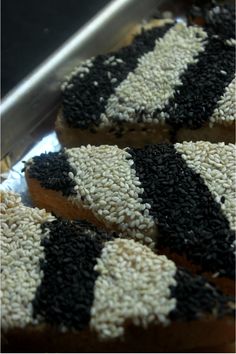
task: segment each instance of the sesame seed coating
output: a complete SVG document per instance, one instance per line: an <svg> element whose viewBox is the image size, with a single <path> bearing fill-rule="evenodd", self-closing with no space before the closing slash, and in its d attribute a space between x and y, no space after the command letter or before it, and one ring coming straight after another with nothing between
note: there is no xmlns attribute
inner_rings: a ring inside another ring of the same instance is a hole
<svg viewBox="0 0 236 354"><path fill-rule="evenodd" d="M145 242L151 243L155 231L153 219L149 215L149 205L142 203L142 190L140 181L136 176L135 171L132 167L133 162L128 152L120 149L116 146L112 146L102 145L98 147L87 145L89 146L79 148L67 149L68 162L75 172L73 180L75 184L76 195L70 196L70 200L79 205L82 203L83 207L91 210L96 218L104 222L111 227L116 227L125 236L136 238Z"/></svg>
<svg viewBox="0 0 236 354"><path fill-rule="evenodd" d="M73 89L74 85L73 78L79 76L81 80L82 79L88 75L90 71L90 68L93 67L94 63L93 65L94 58L90 58L81 63L79 66L75 67L73 71L64 79L66 79L64 83L63 83L61 87L62 91L66 90L66 89L70 90Z"/></svg>
<svg viewBox="0 0 236 354"><path fill-rule="evenodd" d="M180 76L186 69L190 63L196 63L196 56L204 50L204 41L207 36L206 32L201 28L192 26L188 27L184 24L178 23L166 33L163 38L157 40L153 51L146 54L141 57L135 70L129 74L127 78L115 89L115 93L109 98L105 113L106 120L112 120L117 118L121 121L136 121L139 119L146 121L155 119L156 122L164 120L165 117L160 114L154 114L158 106L160 113L174 93L175 87L182 84L180 80Z"/></svg>
<svg viewBox="0 0 236 354"><path fill-rule="evenodd" d="M132 240L116 239L106 243L98 260L95 269L99 274L96 280L94 300L92 308L90 325L98 334L101 339L113 339L125 335L125 325L133 324L137 326L143 326L146 330L149 324L160 323L165 326L174 321L188 321L203 318L209 315L216 317L224 315L234 315L234 297L225 296L201 276L194 276L183 268L177 268L173 262L162 255L156 255L147 247Z"/></svg>
<svg viewBox="0 0 236 354"><path fill-rule="evenodd" d="M101 123L101 119L100 115L104 112L107 100L117 87L137 65L139 57L145 53L153 49L156 39L162 37L172 25L168 24L145 31L135 37L132 44L123 48L116 52L97 56L98 57L92 59L92 66L86 67L86 62L84 66L87 70L85 74L77 69L73 74L70 80L64 84L62 93L63 97L63 115L67 122L73 127L77 127L83 129L89 128L94 129ZM76 71L79 73L76 76Z"/></svg>
<svg viewBox="0 0 236 354"><path fill-rule="evenodd" d="M6 191L2 190L1 189L0 194L1 200L0 198L1 203L0 205L1 207L0 212L1 210L1 214L6 214L10 208L14 208L17 206L21 205L21 196L11 191Z"/></svg>
<svg viewBox="0 0 236 354"><path fill-rule="evenodd" d="M175 128L182 127L186 127L196 129L201 127L209 120L213 113L218 101L225 91L228 84L233 80L235 72L235 49L225 44L225 40L213 32L211 28L206 28L208 39L205 49L198 58L196 64L189 64L187 70L180 76L181 85L177 85L175 91L174 96L170 99L168 104L163 110L165 116L168 116L166 122ZM226 115L225 120L228 120Z"/></svg>
<svg viewBox="0 0 236 354"><path fill-rule="evenodd" d="M236 25L235 19L236 21L235 12L235 4L218 4L214 6L205 14L205 20L208 27L212 28L212 29L217 35L221 36L226 39L233 38L235 38L235 23Z"/></svg>
<svg viewBox="0 0 236 354"><path fill-rule="evenodd" d="M83 330L88 324L90 319L90 310L93 302L94 292L94 284L98 274L94 269L96 263L96 259L99 258L103 245L106 240L111 240L113 236L108 234L85 222L79 221L72 222L59 219L52 222L44 224L43 229L50 229L49 236L43 240L42 245L44 248L45 258L41 263L41 269L43 272L43 277L33 303L35 318L42 318L45 322L53 325L57 325L62 328Z"/></svg>
<svg viewBox="0 0 236 354"><path fill-rule="evenodd" d="M92 58L92 63L89 68L85 62L80 70L87 70L85 74L78 72L78 67L71 78L63 87L63 117L72 128L89 129L94 133L100 128L109 127L117 138L121 137L127 133L125 126L127 122L149 124L167 124L171 129L170 133L173 141L177 130L182 127L192 129L197 129L209 122L211 128L215 123L226 124L235 120L235 85L231 86L226 103L222 102L227 87L234 78L235 68L235 15L233 6L215 6L204 14L206 26L187 26L181 23L167 25L144 31L136 37L131 45L117 52Z"/></svg>
<svg viewBox="0 0 236 354"><path fill-rule="evenodd" d="M185 142L182 144L175 144L175 148L179 152L186 162L189 168L200 174L212 195L213 195L216 202L221 204L222 213L226 216L232 230L236 230L236 215L235 192L235 188L236 172L235 168L236 146L233 144L226 145L225 143L214 144L200 141L195 143L189 142Z"/></svg>
<svg viewBox="0 0 236 354"><path fill-rule="evenodd" d="M203 270L213 272L221 276L234 277L234 234L235 226L234 177L234 145L214 144L205 142L193 143L176 144L176 148L171 145L158 145L148 146L143 149L119 149L115 146L106 146L94 147L90 146L65 150L70 168L75 173L69 172L69 176L74 184L74 194L69 197L71 201L79 206L90 209L97 218L113 230L118 230L123 237L133 238L153 248L157 229L160 236L157 242L157 247L166 247L175 252L185 254L189 260L201 266ZM42 169L41 174L45 175Z"/></svg>
<svg viewBox="0 0 236 354"><path fill-rule="evenodd" d="M42 232L41 226L44 222L53 220L54 218L44 210L34 209L24 206L21 202L20 196L11 192L1 192L2 199L1 206L1 295L1 310L2 328L5 329L15 327L23 327L30 323L35 323L32 316L32 302L37 288L40 283L42 275L40 271L39 260L44 256L42 247L40 244L42 237L46 236L48 231L46 229Z"/></svg>
<svg viewBox="0 0 236 354"><path fill-rule="evenodd" d="M131 155L134 162L134 168L144 190L142 195L143 203L148 203L152 206L149 212L155 222L158 222L158 229L160 236L157 240L157 247L165 247L172 251L185 256L191 261L201 266L203 271L217 272L220 274L234 279L235 269L234 265L235 263L234 249L232 245L235 238L233 230L230 229L229 221L224 215L221 205L215 199L209 190L203 178L191 168L187 164L181 154L171 145L160 144L147 146L143 149L129 149L128 151ZM219 155L218 150L221 151L220 144L216 144L216 157L212 158L214 164ZM195 159L201 161L201 150L195 149ZM231 180L231 174L229 173L226 178ZM207 147L209 143L201 143ZM224 196L225 188L220 196ZM219 188L217 194L221 193ZM227 159L225 165L227 169ZM231 181L226 186L231 185Z"/></svg>
<svg viewBox="0 0 236 354"><path fill-rule="evenodd" d="M170 321L196 319L207 314L215 316L228 314L234 315L228 303L233 302L233 298L224 296L201 277L193 277L182 269L177 269L174 263L165 257L154 254L149 248L131 240L120 239L114 234L109 234L84 221L69 221L54 218L43 210L29 208L22 205L19 195L9 192L2 192L1 214L2 230L1 242L2 262L1 266L2 302L2 324L4 329L32 324L44 323L55 325L62 330L82 330L90 324L91 328L96 330L101 338L109 339L121 336L124 332L125 321L129 321L135 325L140 325L145 328L151 323L161 323L166 326Z"/></svg>
<svg viewBox="0 0 236 354"><path fill-rule="evenodd" d="M235 300L234 297L224 295L213 285L207 282L205 278L200 276L194 276L184 268L179 267L175 275L176 286L171 286L171 296L176 299L176 307L170 312L169 316L172 321L177 320L191 320L203 318L208 314L215 316L230 315L234 315L234 305ZM232 306L229 306L231 302Z"/></svg>
<svg viewBox="0 0 236 354"><path fill-rule="evenodd" d="M133 241L133 240L118 239L107 243L102 251L101 257L97 262L95 269L99 274L96 281L94 302L91 313L92 315L90 324L92 328L96 330L101 338L115 338L124 335L124 323L129 320L136 325L140 325L147 327L149 323L160 322L164 324L168 324L168 314L176 307L176 300L170 297L170 285L175 286L176 284L174 277L176 270L175 264L164 256L157 256L147 247Z"/></svg>
<svg viewBox="0 0 236 354"><path fill-rule="evenodd" d="M50 152L39 156L35 156L32 160L26 163L24 170L28 167L27 171L28 171L30 177L38 179L43 187L62 192L66 196L73 194L75 194L74 189L75 183L71 177L74 171L67 159L67 155L66 155L63 150L59 152Z"/></svg>
<svg viewBox="0 0 236 354"><path fill-rule="evenodd" d="M235 91L236 85L236 77L234 77L234 78L226 88L224 94L221 96L219 101L217 102L217 106L214 111L211 117L210 118L210 125L215 123L221 123L221 124L225 122L227 123L231 121L236 121L236 102L235 97L236 89Z"/></svg>

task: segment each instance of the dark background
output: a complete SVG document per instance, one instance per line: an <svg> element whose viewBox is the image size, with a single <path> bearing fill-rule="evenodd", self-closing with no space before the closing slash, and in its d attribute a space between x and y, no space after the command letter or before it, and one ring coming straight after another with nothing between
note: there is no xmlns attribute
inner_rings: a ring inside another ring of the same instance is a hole
<svg viewBox="0 0 236 354"><path fill-rule="evenodd" d="M2 11L1 13L2 21L2 87L1 96L3 96L9 91L21 80L34 69L67 39L110 1L108 0L11 0L1 0Z"/></svg>

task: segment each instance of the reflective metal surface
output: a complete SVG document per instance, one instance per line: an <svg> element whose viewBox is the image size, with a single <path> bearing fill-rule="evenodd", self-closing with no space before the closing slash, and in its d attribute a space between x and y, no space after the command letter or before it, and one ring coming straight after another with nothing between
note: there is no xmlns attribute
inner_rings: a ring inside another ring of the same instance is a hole
<svg viewBox="0 0 236 354"><path fill-rule="evenodd" d="M1 172L1 189L10 189L20 193L26 203L30 203L28 196L24 175L21 171L24 166L23 161L41 153L58 150L60 145L53 130L53 126L60 101L60 87L64 79L79 62L96 54L106 52L118 47L125 35L137 24L143 19L147 19L162 6L172 11L177 21L185 21L185 14L183 10L183 0L174 2L170 0L114 0L81 29L77 32L37 69L11 92L3 101L1 107L1 125L2 129Z"/></svg>
<svg viewBox="0 0 236 354"><path fill-rule="evenodd" d="M116 45L133 25L143 18L150 15L154 8L164 1L158 0L115 0L108 5L87 24L75 34L37 69L11 92L6 97L2 103L1 108L2 144L1 156L3 157L8 154L12 154L11 159L15 160L14 153L18 146L22 145L22 140L26 139L31 140L30 135L33 130L54 111L59 102L60 94L60 85L64 77L70 73L71 69L81 61L96 54L108 51Z"/></svg>
<svg viewBox="0 0 236 354"><path fill-rule="evenodd" d="M22 160L17 163L13 165L11 169L5 173L0 174L3 180L0 186L0 190L11 190L19 193L20 194L25 205L31 205L31 201L29 196L27 187L24 175L24 172L22 172L24 165L23 161L27 161L33 157L42 153L53 151L60 151L60 145L56 136L56 132L52 132L47 135L35 144L35 145L27 154L23 156Z"/></svg>

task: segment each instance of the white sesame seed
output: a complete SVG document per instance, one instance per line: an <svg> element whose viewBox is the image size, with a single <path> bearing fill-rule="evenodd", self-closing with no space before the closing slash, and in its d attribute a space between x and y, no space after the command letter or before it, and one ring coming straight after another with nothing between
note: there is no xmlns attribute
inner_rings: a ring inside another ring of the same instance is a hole
<svg viewBox="0 0 236 354"><path fill-rule="evenodd" d="M196 62L196 57L200 51L204 50L205 42L207 34L202 28L193 26L187 26L184 24L177 24L166 33L163 38L157 40L154 50L143 55L138 61L138 65L134 71L129 73L127 77L116 89L114 94L110 96L105 110L105 114L101 117L104 123L103 118L107 117L106 124L110 124L113 119L118 116L120 120L129 121L137 121L138 115L134 112L142 110L145 112L144 117L145 122L153 123L153 114L157 107L163 108L174 93L177 85L181 84L180 77L183 72L187 67L188 64ZM161 116L154 118L159 121L167 118L163 111ZM109 79L112 76L108 75ZM145 85L143 84L145 79Z"/></svg>
<svg viewBox="0 0 236 354"><path fill-rule="evenodd" d="M151 206L149 204L143 205L139 187L141 183L136 176L136 171L130 167L133 163L130 155L127 151L120 149L116 146L110 146L102 145L98 147L89 145L86 147L67 149L66 151L69 163L74 166L75 170L80 171L73 178L76 184L77 188L73 189L78 193L74 196L70 196L70 200L80 205L83 204L83 207L91 210L96 217L104 220L111 228L115 224L122 233L130 237L136 238L145 242L144 235L153 239L155 234L154 229L155 228L153 219L149 214L148 210ZM86 196L83 202L81 200L82 195ZM126 228L122 227L125 222Z"/></svg>
<svg viewBox="0 0 236 354"><path fill-rule="evenodd" d="M227 218L232 229L236 231L236 219L235 188L236 173L235 166L236 146L233 144L227 144L221 143L215 144L204 141L200 141L195 143L187 142L175 144L177 151L180 152L190 168L200 174L216 201L221 204L221 208L223 213ZM224 203L220 203L223 196L225 199Z"/></svg>
<svg viewBox="0 0 236 354"><path fill-rule="evenodd" d="M236 46L236 39L235 38L231 38L231 39L226 40L226 44L230 46Z"/></svg>
<svg viewBox="0 0 236 354"><path fill-rule="evenodd" d="M236 75L228 86L227 86L223 95L218 102L217 106L214 111L211 117L210 116L210 121L209 126L211 126L216 123L228 124L228 123L236 120L236 104L235 95L236 79Z"/></svg>
<svg viewBox="0 0 236 354"><path fill-rule="evenodd" d="M68 175L72 180L74 178L74 174L71 172L69 172Z"/></svg>
<svg viewBox="0 0 236 354"><path fill-rule="evenodd" d="M22 327L33 322L32 313L32 302L37 288L40 282L42 275L39 269L39 259L44 257L43 248L40 244L43 236L40 226L43 222L55 220L52 216L44 210L26 207L22 204L19 196L11 192L1 192L2 199L1 206L4 206L5 212L1 214L1 220L4 225L2 229L1 246L2 271L1 274L2 300L2 327L5 329L11 327Z"/></svg>
<svg viewBox="0 0 236 354"><path fill-rule="evenodd" d="M168 314L176 307L176 300L170 297L169 287L177 285L174 277L176 270L175 264L164 256L158 256L152 252L149 248L133 241L134 240L117 239L114 241L107 242L102 251L101 257L97 262L95 269L99 274L95 284L95 293L93 305L91 312L91 319L90 324L92 328L97 331L100 338L117 338L124 334L124 326L125 321L130 321L145 328L151 322L155 323L160 322L168 324ZM158 297L156 295L158 289Z"/></svg>
<svg viewBox="0 0 236 354"><path fill-rule="evenodd" d="M67 88L70 88L70 82L73 77L79 74L82 79L84 77L84 73L89 73L90 70L88 69L91 68L93 66L93 62L94 58L91 58L87 60L83 62L82 62L80 66L76 66L72 72L71 72L69 76L66 77L66 81L61 85L62 92L63 91Z"/></svg>

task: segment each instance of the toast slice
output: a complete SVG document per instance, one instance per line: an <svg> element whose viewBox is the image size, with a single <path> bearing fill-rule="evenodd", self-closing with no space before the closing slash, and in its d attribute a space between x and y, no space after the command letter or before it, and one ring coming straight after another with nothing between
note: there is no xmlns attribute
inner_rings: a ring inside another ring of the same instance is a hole
<svg viewBox="0 0 236 354"><path fill-rule="evenodd" d="M1 202L3 235L1 240L2 244L2 318L3 346L4 350L23 351L65 351L75 352L82 351L90 352L148 351L182 351L229 344L234 340L234 305L232 297L224 295L200 276L194 276L164 256L153 253L148 247L131 240L118 238L115 234L108 233L82 221L69 221L54 217L42 210L25 207L18 196L11 193L3 193Z"/></svg>
<svg viewBox="0 0 236 354"><path fill-rule="evenodd" d="M142 147L147 144L204 140L214 142L235 142L235 24L234 11L228 6L217 6L217 10L212 9L206 14L207 20L204 26L188 25L180 23L152 22L137 35L130 44L114 52L89 59L76 68L62 86L62 103L55 126L59 140L66 147L80 146L89 143L95 145L107 144L116 145L122 148L127 146Z"/></svg>
<svg viewBox="0 0 236 354"><path fill-rule="evenodd" d="M143 243L172 258L180 265L186 266L196 272L204 273L226 292L234 294L235 226L234 169L235 145L222 143L214 144L207 142L187 142L173 145L160 144L147 146L143 149L135 148L120 149L115 146L104 145L99 147L91 146L69 149L56 153L43 154L32 159L26 166L26 177L31 197L35 205L43 207L59 216L72 219L84 219L109 231L114 231L124 237L132 238Z"/></svg>

